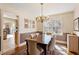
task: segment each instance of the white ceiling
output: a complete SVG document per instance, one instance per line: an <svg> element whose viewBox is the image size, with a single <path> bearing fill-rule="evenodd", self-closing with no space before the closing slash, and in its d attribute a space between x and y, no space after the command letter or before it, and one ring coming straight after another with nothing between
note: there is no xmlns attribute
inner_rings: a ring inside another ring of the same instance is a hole
<svg viewBox="0 0 79 59"><path fill-rule="evenodd" d="M74 3L44 3L43 7L44 5L44 13L42 14L46 15L50 15L53 14L66 12L71 11L73 11L75 7L76 4ZM36 16L40 15L40 3L9 3L11 4L6 4L4 5L8 5L17 9L21 11L27 13L28 11L31 15L32 14Z"/></svg>

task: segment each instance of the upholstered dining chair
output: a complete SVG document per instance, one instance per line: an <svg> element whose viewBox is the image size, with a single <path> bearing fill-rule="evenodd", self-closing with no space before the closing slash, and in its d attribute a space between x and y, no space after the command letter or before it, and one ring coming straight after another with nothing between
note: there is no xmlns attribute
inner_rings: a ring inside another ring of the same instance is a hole
<svg viewBox="0 0 79 59"><path fill-rule="evenodd" d="M49 54L53 54L54 53L55 45L55 37L54 35L52 39L51 37L51 40L48 46L47 47L47 53Z"/></svg>
<svg viewBox="0 0 79 59"><path fill-rule="evenodd" d="M28 41L29 49L29 55L39 55L43 53L43 49L41 48L38 49L37 47L37 43L34 41Z"/></svg>

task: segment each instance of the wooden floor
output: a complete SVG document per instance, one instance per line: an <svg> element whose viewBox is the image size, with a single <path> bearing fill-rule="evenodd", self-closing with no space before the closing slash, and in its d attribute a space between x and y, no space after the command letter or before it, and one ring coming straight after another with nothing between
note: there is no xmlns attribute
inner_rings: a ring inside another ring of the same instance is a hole
<svg viewBox="0 0 79 59"><path fill-rule="evenodd" d="M47 55L74 55L74 53L70 53L72 52L67 53L67 49L65 45L57 44L55 46L54 53L50 54L49 52ZM16 48L17 49L12 50L2 54L3 55L27 55L26 48L25 44L24 46Z"/></svg>
<svg viewBox="0 0 79 59"><path fill-rule="evenodd" d="M0 50L0 54L1 56L1 52Z"/></svg>

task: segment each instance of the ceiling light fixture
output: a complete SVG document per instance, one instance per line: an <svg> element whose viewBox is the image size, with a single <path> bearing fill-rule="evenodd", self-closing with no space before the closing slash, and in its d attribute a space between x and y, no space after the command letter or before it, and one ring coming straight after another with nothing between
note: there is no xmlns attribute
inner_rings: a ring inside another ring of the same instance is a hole
<svg viewBox="0 0 79 59"><path fill-rule="evenodd" d="M37 16L36 19L37 21L41 21L43 24L43 21L48 19L48 17L44 16L43 13L43 3L40 3L41 7L41 16Z"/></svg>

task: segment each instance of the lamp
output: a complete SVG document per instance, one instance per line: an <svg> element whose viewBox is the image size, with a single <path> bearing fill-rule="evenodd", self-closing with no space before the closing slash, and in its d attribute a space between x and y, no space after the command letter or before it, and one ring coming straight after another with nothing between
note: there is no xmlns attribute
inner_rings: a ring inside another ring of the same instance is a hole
<svg viewBox="0 0 79 59"><path fill-rule="evenodd" d="M43 24L43 21L48 19L48 17L44 16L43 13L43 3L40 3L41 7L41 16L37 16L36 19L37 21L41 21Z"/></svg>

